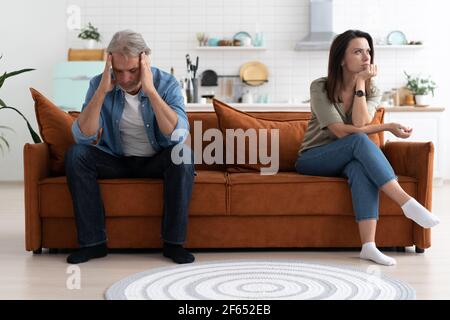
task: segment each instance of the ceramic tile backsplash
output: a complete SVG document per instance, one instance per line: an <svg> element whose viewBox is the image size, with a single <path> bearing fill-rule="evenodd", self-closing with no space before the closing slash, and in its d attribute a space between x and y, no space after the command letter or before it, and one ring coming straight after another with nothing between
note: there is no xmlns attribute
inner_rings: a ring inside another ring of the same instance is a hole
<svg viewBox="0 0 450 320"><path fill-rule="evenodd" d="M286 101L297 102L309 97L309 85L312 80L326 74L328 52L298 52L293 50L295 43L309 32L309 0L167 0L163 1L149 0L66 0L67 5L74 4L81 8L81 22L86 25L89 21L98 27L103 37L102 45L106 46L115 31L128 28L141 32L152 49L152 64L167 71L173 66L177 79L185 76L185 56L188 52L192 58L200 57L199 75L205 69L213 69L220 75L238 75L241 64L253 60L259 60L268 66L270 74L268 83L260 87L251 89L257 94L268 94L271 101ZM375 0L371 1L359 0L334 0L334 30L339 33L352 28L360 29L371 33L374 39L382 40L391 30L403 30L409 39L426 41L430 31L427 26L417 22L427 9L420 0ZM429 68L426 50L378 49L376 53L376 61L380 69L378 84L383 90L401 86L404 82L403 69L412 72L427 72ZM224 52L218 51L208 52L196 50L197 42L195 34L200 31L205 32L211 37L232 37L236 32L246 31L253 35L258 31L264 33L267 50L259 52L246 51L232 52ZM74 47L81 46L81 42L76 38L77 32L68 30L68 46Z"/></svg>

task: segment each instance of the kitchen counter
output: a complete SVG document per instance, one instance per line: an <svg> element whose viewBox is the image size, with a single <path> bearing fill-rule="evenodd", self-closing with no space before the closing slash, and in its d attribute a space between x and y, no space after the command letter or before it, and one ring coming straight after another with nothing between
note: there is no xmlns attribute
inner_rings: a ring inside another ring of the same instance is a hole
<svg viewBox="0 0 450 320"><path fill-rule="evenodd" d="M445 111L445 108L443 107L428 106L426 107L406 106L395 106L393 107L383 107L385 108L385 112L441 112Z"/></svg>

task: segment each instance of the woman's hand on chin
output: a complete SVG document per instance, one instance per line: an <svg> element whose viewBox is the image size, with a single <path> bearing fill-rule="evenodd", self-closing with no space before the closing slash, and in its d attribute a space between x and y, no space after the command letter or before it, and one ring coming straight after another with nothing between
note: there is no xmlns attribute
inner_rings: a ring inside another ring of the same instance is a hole
<svg viewBox="0 0 450 320"><path fill-rule="evenodd" d="M356 74L356 78L365 81L370 79L376 76L378 72L378 68L377 65L373 64L371 64L366 66L365 65L364 70L363 70Z"/></svg>

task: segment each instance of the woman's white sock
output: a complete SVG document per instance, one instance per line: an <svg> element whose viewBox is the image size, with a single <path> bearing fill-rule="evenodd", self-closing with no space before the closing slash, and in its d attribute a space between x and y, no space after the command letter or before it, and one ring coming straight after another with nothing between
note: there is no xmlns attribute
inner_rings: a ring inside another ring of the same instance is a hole
<svg viewBox="0 0 450 320"><path fill-rule="evenodd" d="M368 242L363 244L362 249L360 254L360 258L363 259L370 260L376 262L376 263L388 266L395 265L397 261L393 258L389 257L385 255L379 251L375 244L375 242Z"/></svg>
<svg viewBox="0 0 450 320"><path fill-rule="evenodd" d="M406 217L414 221L421 226L425 228L430 228L438 224L439 224L440 220L437 216L433 214L424 207L413 198L411 198L401 207Z"/></svg>

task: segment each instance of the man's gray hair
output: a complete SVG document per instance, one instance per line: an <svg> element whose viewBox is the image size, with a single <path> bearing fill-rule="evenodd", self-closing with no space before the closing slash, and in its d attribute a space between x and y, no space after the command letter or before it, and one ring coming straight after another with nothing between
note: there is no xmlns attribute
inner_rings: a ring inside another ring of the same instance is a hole
<svg viewBox="0 0 450 320"><path fill-rule="evenodd" d="M127 57L137 57L142 52L149 56L151 49L147 45L141 34L130 30L123 30L115 33L112 38L107 48L107 53L118 53L123 55Z"/></svg>

